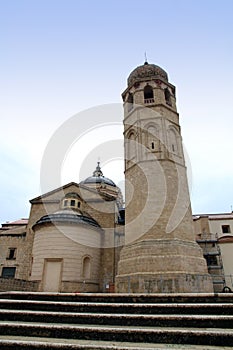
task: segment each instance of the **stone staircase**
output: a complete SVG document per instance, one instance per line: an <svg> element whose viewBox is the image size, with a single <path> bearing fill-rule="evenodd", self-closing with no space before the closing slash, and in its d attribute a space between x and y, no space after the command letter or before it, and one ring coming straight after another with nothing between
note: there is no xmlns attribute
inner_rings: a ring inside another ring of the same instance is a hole
<svg viewBox="0 0 233 350"><path fill-rule="evenodd" d="M113 294L49 294L43 293L5 292L0 294L0 349L12 349L16 350L27 349L97 349L141 350L162 349L194 349L199 350L216 349L233 349L233 294L189 294L170 295L156 294L141 295L133 294L129 295Z"/></svg>

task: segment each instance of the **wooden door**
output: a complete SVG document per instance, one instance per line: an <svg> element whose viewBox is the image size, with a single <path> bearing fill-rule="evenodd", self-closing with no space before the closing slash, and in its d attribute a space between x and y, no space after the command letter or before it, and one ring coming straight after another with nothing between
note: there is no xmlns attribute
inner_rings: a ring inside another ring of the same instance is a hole
<svg viewBox="0 0 233 350"><path fill-rule="evenodd" d="M43 291L46 292L59 292L60 290L61 277L62 267L62 260L45 260L44 270L43 283Z"/></svg>

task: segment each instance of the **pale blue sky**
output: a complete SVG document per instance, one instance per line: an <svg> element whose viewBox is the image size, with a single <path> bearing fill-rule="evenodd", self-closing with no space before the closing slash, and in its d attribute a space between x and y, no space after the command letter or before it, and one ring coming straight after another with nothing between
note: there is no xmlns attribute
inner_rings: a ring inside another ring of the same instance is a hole
<svg viewBox="0 0 233 350"><path fill-rule="evenodd" d="M0 153L1 164L0 185L0 223L29 215L29 207L28 200L40 194L40 164L46 145L57 128L74 114L93 106L111 103L121 103L121 93L126 87L127 76L137 66L144 63L144 52L147 51L148 61L159 65L168 72L170 82L177 86L177 104L181 122L183 139L192 165L192 186L191 193L193 213L222 212L229 212L233 203L233 167L232 163L233 129L233 65L233 1L199 0L134 1L128 0L103 1L15 0L1 0L0 5L0 37L1 57L0 102L1 124ZM105 175L117 182L116 172L106 168ZM73 181L78 181L78 175L72 174Z"/></svg>

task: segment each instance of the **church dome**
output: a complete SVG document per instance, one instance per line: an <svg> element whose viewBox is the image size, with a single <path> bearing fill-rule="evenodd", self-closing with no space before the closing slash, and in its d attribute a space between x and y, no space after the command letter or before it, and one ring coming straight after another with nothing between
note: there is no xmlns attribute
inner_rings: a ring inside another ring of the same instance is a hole
<svg viewBox="0 0 233 350"><path fill-rule="evenodd" d="M160 67L154 64L150 64L146 61L143 65L139 66L131 72L131 73L128 78L128 85L129 87L135 84L135 83L147 80L156 79L162 79L166 81L168 81L168 76L166 72Z"/></svg>
<svg viewBox="0 0 233 350"><path fill-rule="evenodd" d="M96 177L97 176L91 176L89 177L80 183L85 185L88 184L106 184L111 186L116 187L115 183L111 180L110 179L103 176L104 177L100 176Z"/></svg>
<svg viewBox="0 0 233 350"><path fill-rule="evenodd" d="M93 173L93 175L87 178L79 184L86 185L105 185L109 185L115 187L116 187L116 184L110 179L104 176L102 171L101 170L99 163L100 165L99 161L95 170Z"/></svg>

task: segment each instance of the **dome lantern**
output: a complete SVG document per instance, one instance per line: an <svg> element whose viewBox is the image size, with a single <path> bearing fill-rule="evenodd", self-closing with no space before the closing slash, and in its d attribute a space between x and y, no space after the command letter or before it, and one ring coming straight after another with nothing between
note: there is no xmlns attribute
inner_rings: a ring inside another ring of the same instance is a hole
<svg viewBox="0 0 233 350"><path fill-rule="evenodd" d="M93 175L87 178L79 184L86 185L91 185L99 187L99 185L106 185L117 188L116 187L116 184L110 179L104 176L100 166L100 162L97 162L97 165L95 170L93 173Z"/></svg>

